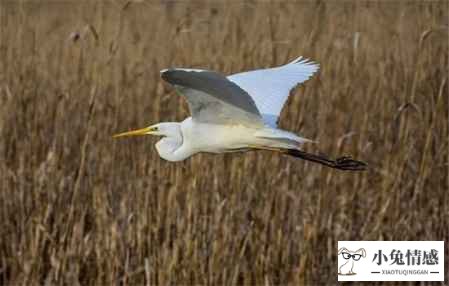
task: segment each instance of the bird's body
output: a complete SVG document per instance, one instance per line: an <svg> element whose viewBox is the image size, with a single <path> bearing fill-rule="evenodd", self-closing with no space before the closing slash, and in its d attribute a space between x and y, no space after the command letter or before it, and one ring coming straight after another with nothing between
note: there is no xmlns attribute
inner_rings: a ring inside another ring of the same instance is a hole
<svg viewBox="0 0 449 286"><path fill-rule="evenodd" d="M276 151L336 168L347 170L359 170L364 168L365 164L345 157L334 161L321 156L306 153L300 150L302 143L311 141L284 130L277 128L277 121L282 107L289 95L290 90L300 83L306 80L318 69L318 65L299 58L289 64L279 67L235 74L227 77L221 74L211 71L195 69L169 69L161 71L162 78L174 86L177 91L186 98L192 115L181 122L168 122L156 124L145 128L116 135L115 137L137 135L156 135L164 137L156 145L156 149L162 158L169 161L181 161L199 152L216 153L243 151L254 149Z"/></svg>
<svg viewBox="0 0 449 286"><path fill-rule="evenodd" d="M242 125L230 125L201 123L195 123L191 116L180 123L164 123L166 127L170 126L170 128L175 129L179 128L183 138L166 137L164 141L156 144L156 148L163 159L170 161L181 161L197 153L203 152L212 153L219 153L245 151L259 146L269 148L294 148L306 140L299 137L292 133L267 126L260 128L250 127ZM173 148L164 149L164 146L168 146L167 140L171 140Z"/></svg>

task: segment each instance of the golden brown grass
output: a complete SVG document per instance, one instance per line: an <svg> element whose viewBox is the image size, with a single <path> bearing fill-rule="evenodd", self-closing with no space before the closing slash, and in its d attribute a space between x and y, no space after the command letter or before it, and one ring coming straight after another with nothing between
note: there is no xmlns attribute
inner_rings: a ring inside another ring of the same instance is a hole
<svg viewBox="0 0 449 286"><path fill-rule="evenodd" d="M161 284L292 284L336 283L337 240L445 240L449 240L448 123L448 2L316 3L252 3L182 2L162 1L158 3L116 2L1 2L0 13L0 284ZM199 155L177 164L161 161L154 149L155 138L113 141L113 133L161 121L182 120L188 113L187 104L159 79L159 70L170 66L203 67L228 73L282 64L299 55L311 58L322 65L319 74L298 89L288 102L279 124L283 127L319 141L319 151L335 155L350 154L369 163L372 169L363 173L346 173L267 152L217 155Z"/></svg>

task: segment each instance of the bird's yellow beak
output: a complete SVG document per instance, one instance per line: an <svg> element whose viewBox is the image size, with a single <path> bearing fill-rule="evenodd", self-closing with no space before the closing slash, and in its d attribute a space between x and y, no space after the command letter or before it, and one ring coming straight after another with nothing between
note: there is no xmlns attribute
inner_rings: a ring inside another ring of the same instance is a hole
<svg viewBox="0 0 449 286"><path fill-rule="evenodd" d="M140 129L129 131L113 135L113 138L115 138L127 136L136 136L149 135L153 132L156 131L156 128L152 127L148 127Z"/></svg>

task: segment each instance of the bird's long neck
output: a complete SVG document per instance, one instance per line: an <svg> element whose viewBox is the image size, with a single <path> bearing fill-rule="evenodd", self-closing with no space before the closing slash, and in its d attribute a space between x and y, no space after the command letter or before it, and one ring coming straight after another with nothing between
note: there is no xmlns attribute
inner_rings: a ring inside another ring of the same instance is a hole
<svg viewBox="0 0 449 286"><path fill-rule="evenodd" d="M177 140L174 138L169 137L165 137L160 140L156 143L156 148L160 156L161 157L166 160L171 161L178 161L175 155L176 151L176 150L180 148L182 144L182 141Z"/></svg>
<svg viewBox="0 0 449 286"><path fill-rule="evenodd" d="M156 148L160 156L164 159L170 161L178 161L183 160L188 156L183 156L183 154L179 154L178 150L180 149L183 144L183 137L180 125L180 123L163 123L166 124L170 124L170 131L166 130L163 138L156 143Z"/></svg>

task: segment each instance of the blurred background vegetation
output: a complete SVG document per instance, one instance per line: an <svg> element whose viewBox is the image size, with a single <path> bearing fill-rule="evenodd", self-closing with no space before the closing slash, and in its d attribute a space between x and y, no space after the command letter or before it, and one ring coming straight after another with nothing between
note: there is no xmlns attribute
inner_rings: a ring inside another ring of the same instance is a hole
<svg viewBox="0 0 449 286"><path fill-rule="evenodd" d="M216 284L299 285L334 284L337 279L337 240L445 240L449 240L448 125L448 2L328 2L154 1L7 1L0 2L0 284L161 284ZM218 155L201 154L180 163L168 163L159 158L154 148L155 138L112 141L111 134L161 121L181 120L189 115L187 105L159 76L159 70L169 67L193 67L217 70L226 74L283 64L301 55L320 63L320 72L292 94L283 112L279 126L318 141L318 151L335 155L350 154L369 163L371 170L361 173L343 172L267 152L255 152Z"/></svg>

